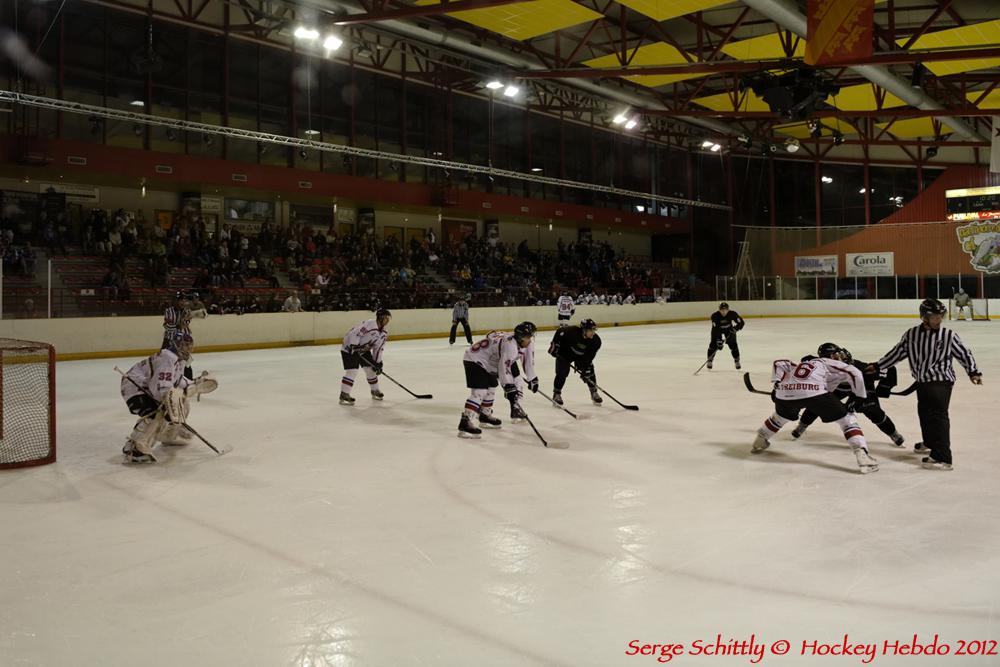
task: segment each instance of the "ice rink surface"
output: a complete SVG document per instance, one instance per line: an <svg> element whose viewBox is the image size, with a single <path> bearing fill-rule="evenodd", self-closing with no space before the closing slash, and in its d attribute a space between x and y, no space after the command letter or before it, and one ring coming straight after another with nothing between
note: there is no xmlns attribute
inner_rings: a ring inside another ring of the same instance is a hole
<svg viewBox="0 0 1000 667"><path fill-rule="evenodd" d="M342 367L337 346L195 355L195 370L216 370L221 388L193 406L189 422L216 445L234 448L221 458L196 441L184 448L157 447L158 465L123 466L120 451L133 423L119 394L114 364L126 369L136 358L58 364L59 463L49 467L0 472L0 665L276 666L367 665L658 665L657 656L628 655L630 643L684 643L743 640L791 642L788 656L764 655L762 665L863 665L861 657L800 657L801 642L879 644L876 665L998 665L1000 656L956 657L960 640L1000 640L1000 450L995 426L1000 397L1000 323L951 323L970 346L984 373L984 387L974 387L960 371L951 407L954 472L924 471L911 447L919 438L914 396L883 402L908 442L898 450L863 417L859 419L882 470L863 477L837 426L816 423L801 441L792 441L787 426L761 456L748 454L755 431L772 410L769 398L748 393L724 349L714 371L691 375L705 357L709 327L704 323L602 329L603 347L596 362L599 383L639 412L590 405L584 386L571 376L564 393L568 407L590 418L579 422L530 394L523 403L546 438L571 443L568 450L544 450L527 425L509 425L503 396L496 402L505 426L476 440L457 439L456 427L465 396L461 345L441 340L390 341L384 359L388 373L417 392L433 392L434 400L418 402L384 380L385 402L375 404L359 381L353 409L336 404ZM751 319L740 336L744 367L765 388L773 358L802 356L831 339L865 361L878 359L916 319ZM951 655L933 658L881 656L884 640L910 642L916 632L921 643L948 643ZM678 665L748 665L754 656L685 655L672 659ZM551 392L553 362L545 353L552 332L541 332L535 340L543 391ZM900 389L911 382L905 362L900 368Z"/></svg>

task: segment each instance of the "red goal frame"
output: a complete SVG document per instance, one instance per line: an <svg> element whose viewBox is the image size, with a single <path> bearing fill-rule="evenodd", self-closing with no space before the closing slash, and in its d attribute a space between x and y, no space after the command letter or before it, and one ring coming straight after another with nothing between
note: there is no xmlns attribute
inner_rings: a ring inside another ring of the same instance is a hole
<svg viewBox="0 0 1000 667"><path fill-rule="evenodd" d="M0 463L0 469L9 469L51 464L55 462L57 457L55 390L56 377L55 368L55 348L47 343L32 341L10 340L27 348L36 348L40 354L44 349L47 354L48 408L48 434L50 446L48 454L41 458L15 462ZM4 437L5 427L3 409L4 391L3 376L4 368L3 363L4 349L0 348L0 442Z"/></svg>

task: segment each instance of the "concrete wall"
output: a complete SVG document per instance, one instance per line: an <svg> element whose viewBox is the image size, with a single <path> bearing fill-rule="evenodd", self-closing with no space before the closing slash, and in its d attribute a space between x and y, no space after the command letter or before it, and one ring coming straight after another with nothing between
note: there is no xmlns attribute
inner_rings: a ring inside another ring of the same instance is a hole
<svg viewBox="0 0 1000 667"><path fill-rule="evenodd" d="M197 349L208 351L337 343L350 327L373 315L366 311L212 316L192 323ZM148 316L38 320L0 320L0 337L44 341L54 344L61 359L113 356L135 356L149 353L160 345L163 318ZM842 300L838 301L777 301L731 302L731 307L746 317L895 317L916 319L919 300ZM706 320L716 308L717 302L694 302L624 306L578 306L574 320L586 317L594 319L602 326ZM510 328L519 321L530 320L543 329L553 329L556 323L555 307L472 308L470 320L477 332ZM450 326L450 309L395 310L390 330L393 339L445 336ZM1000 308L1000 300L991 300L990 309Z"/></svg>

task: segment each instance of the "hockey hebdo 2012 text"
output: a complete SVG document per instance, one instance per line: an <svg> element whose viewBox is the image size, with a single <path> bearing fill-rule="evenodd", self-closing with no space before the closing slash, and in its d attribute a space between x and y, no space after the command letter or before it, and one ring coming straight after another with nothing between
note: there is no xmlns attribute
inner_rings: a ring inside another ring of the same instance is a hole
<svg viewBox="0 0 1000 667"><path fill-rule="evenodd" d="M881 656L961 656L976 657L1000 655L997 641L992 639L960 639L944 642L937 633L927 639L915 634L905 639L888 639L872 642L858 642L850 640L850 635L845 633L839 640L830 641L815 639L793 641L785 639L765 640L752 633L748 639L725 638L720 633L711 639L695 639L689 643L677 642L650 643L635 639L628 642L625 651L626 656L653 657L660 663L668 663L681 656L704 657L745 657L751 665L760 663L768 656L846 657L856 656L861 664L872 664Z"/></svg>

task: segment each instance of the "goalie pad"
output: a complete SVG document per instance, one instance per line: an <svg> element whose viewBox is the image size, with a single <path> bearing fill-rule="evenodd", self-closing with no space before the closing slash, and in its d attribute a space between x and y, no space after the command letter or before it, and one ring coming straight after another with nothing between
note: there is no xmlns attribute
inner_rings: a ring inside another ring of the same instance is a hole
<svg viewBox="0 0 1000 667"><path fill-rule="evenodd" d="M143 454L151 455L153 446L162 431L166 425L163 411L158 411L154 416L141 418L136 424L128 440L132 450L137 451Z"/></svg>
<svg viewBox="0 0 1000 667"><path fill-rule="evenodd" d="M173 388L167 395L164 400L165 411L167 420L172 423L183 423L186 419L188 412L188 400L184 390L179 388Z"/></svg>
<svg viewBox="0 0 1000 667"><path fill-rule="evenodd" d="M200 395L210 393L214 391L218 388L218 381L206 372L204 372L185 389L186 397L200 399Z"/></svg>
<svg viewBox="0 0 1000 667"><path fill-rule="evenodd" d="M180 446L189 444L192 436L188 430L181 424L166 424L158 435L158 439L163 445Z"/></svg>

